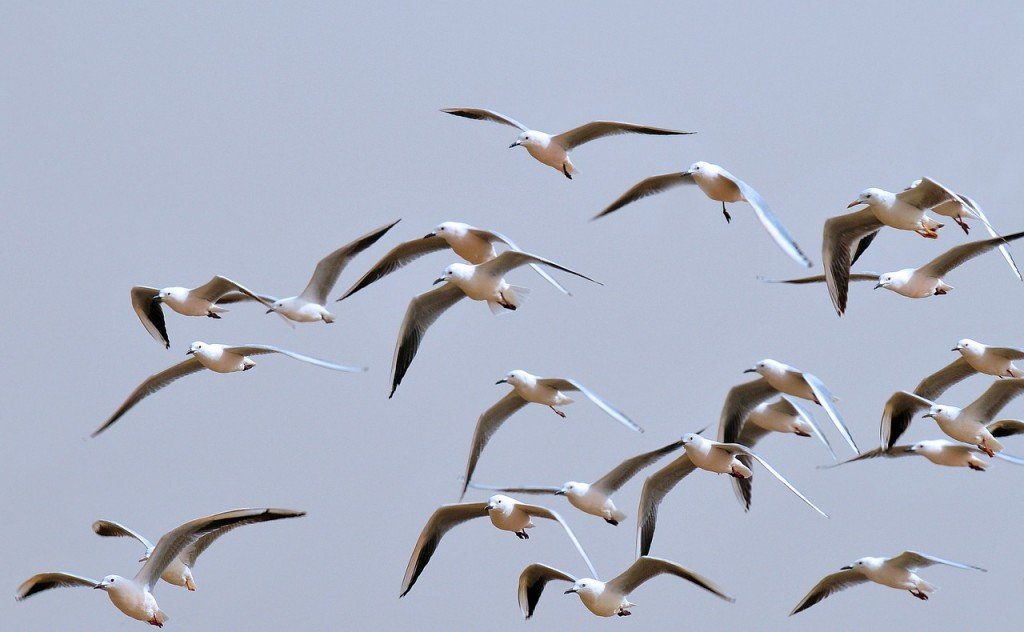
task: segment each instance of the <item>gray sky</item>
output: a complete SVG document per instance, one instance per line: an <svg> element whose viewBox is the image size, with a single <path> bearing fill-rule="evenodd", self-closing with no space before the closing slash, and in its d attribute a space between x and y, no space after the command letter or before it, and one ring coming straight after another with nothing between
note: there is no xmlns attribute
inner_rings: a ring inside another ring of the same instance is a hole
<svg viewBox="0 0 1024 632"><path fill-rule="evenodd" d="M859 629L855 617L885 618L893 629L959 629L1021 620L1020 481L1024 470L998 461L984 475L910 459L817 470L829 457L816 441L777 435L761 443L761 452L833 518L823 520L757 468L753 509L744 515L724 477L694 474L665 499L652 552L708 575L738 598L728 605L674 578L660 578L636 591L634 617L603 622L558 590L545 594L532 621L524 625L515 599L518 573L535 560L582 574L582 565L556 526L540 523L526 543L481 521L450 532L410 595L396 598L408 556L424 521L439 504L455 501L476 417L506 391L492 383L511 368L575 377L606 396L648 430L630 434L585 401L569 407L565 422L539 406L521 411L491 442L475 476L482 482L551 482L598 477L621 459L717 421L723 397L755 360L772 357L817 374L832 388L861 448L873 448L884 399L953 359L948 349L961 337L1019 347L1022 291L998 255L985 256L950 275L951 295L919 302L854 286L847 317L836 319L824 288L766 286L755 278L802 273L768 238L746 205L734 205L732 225L695 189L674 190L591 224L588 219L637 180L704 160L721 164L758 189L817 263L822 223L871 185L895 190L926 174L977 199L1003 231L1020 230L1022 13L1009 4L973 4L969 10L903 5L672 3L595 11L590 3L535 3L486 12L476 5L431 2L397 9L321 5L285 9L242 4L36 3L0 7L0 65L3 75L0 181L7 227L0 234L5 410L0 450L3 557L0 584L11 591L37 571L133 575L139 547L91 534L95 518L121 520L154 538L186 519L232 507L266 505L305 509L303 519L245 528L216 543L196 568L197 594L162 584L155 593L174 630L379 629L661 629L682 624L695 629ZM345 272L332 296L338 296L389 247L451 219L494 229L605 284L565 278L574 296L564 297L524 269L510 278L535 290L524 310L494 318L478 303L458 304L432 328L395 399L386 399L395 337L410 296L424 291L454 255L429 256L336 306L337 323L289 328L249 304L216 321L167 314L172 350L164 351L141 329L127 294L134 284L195 286L220 273L272 295L296 294L321 255L396 217L403 222ZM145 401L99 439L86 438L143 378L177 361L195 339L227 343L262 342L372 369L364 375L339 374L269 356L244 375L192 376ZM572 156L581 173L573 182L508 147L515 130L438 113L452 106L491 107L553 134L600 117L700 131L683 138L616 137L579 147ZM928 604L877 585L851 589L790 620L785 615L819 578L864 555L892 555L907 547L986 567L987 575L933 567L924 576L942 588ZM65 590L0 604L5 630L143 629L91 590ZM641 475L615 497L630 517L615 529L553 497L541 501L566 515L604 577L614 576L632 561ZM965 238L950 221L937 243L886 230L862 261L865 269L883 271L918 265ZM986 388L976 377L947 392L948 403L965 404ZM939 438L937 427L916 420L907 439ZM1007 452L1024 453L1020 440L1009 439Z"/></svg>

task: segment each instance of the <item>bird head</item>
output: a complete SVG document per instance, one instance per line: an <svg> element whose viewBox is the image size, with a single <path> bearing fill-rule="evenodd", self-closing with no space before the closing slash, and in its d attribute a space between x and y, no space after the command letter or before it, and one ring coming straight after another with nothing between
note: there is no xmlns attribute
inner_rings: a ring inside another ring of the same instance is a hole
<svg viewBox="0 0 1024 632"><path fill-rule="evenodd" d="M874 288L875 289L884 288L888 288L892 286L895 281L895 277L893 273L885 273L880 276L878 281Z"/></svg>
<svg viewBox="0 0 1024 632"><path fill-rule="evenodd" d="M569 594L574 593L584 595L596 595L602 593L603 583L597 580L590 578L583 578L576 581L572 587L564 592L564 594Z"/></svg>
<svg viewBox="0 0 1024 632"><path fill-rule="evenodd" d="M206 345L206 343L199 341L194 341L186 352L186 355L194 355L202 351Z"/></svg>
<svg viewBox="0 0 1024 632"><path fill-rule="evenodd" d="M502 494L498 494L490 497L485 509L489 512L497 510L506 513L511 510L516 501L510 497Z"/></svg>
<svg viewBox="0 0 1024 632"><path fill-rule="evenodd" d="M570 481L565 483L561 489L555 492L555 495L564 495L574 497L585 495L589 488L589 484L574 481Z"/></svg>
<svg viewBox="0 0 1024 632"><path fill-rule="evenodd" d="M880 189L874 188L869 188L864 190L858 195L857 199L850 203L847 207L848 208L862 204L870 205L879 201L885 192Z"/></svg>
<svg viewBox="0 0 1024 632"><path fill-rule="evenodd" d="M958 341L956 345L951 351L966 352L981 352L983 345L971 339L966 339L966 338Z"/></svg>

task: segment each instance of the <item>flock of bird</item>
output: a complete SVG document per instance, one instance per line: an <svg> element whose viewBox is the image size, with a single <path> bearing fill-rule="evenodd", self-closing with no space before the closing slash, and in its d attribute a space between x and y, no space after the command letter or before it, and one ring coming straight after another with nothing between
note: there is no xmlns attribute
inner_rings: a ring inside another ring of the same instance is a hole
<svg viewBox="0 0 1024 632"><path fill-rule="evenodd" d="M754 462L820 515L828 516L752 448L769 432L817 437L835 460L837 456L826 433L796 400L817 404L855 456L835 465L879 457L921 456L938 465L984 470L992 457L1023 465L1022 459L1005 454L1000 438L1024 433L1024 421L996 418L1009 401L1024 391L1024 371L1014 363L1024 358L1024 351L962 339L953 347L957 360L922 380L914 391L898 391L883 405L879 448L861 453L825 382L813 374L767 358L746 369L758 378L731 388L723 404L716 440L703 436L708 428L687 434L663 447L626 458L594 482L569 481L552 485L482 484L472 479L487 442L510 417L530 403L545 406L561 417L576 392L626 428L638 433L644 430L615 406L574 378L540 376L514 369L496 382L512 389L480 415L472 439L458 503L442 505L428 518L415 544L401 584L401 597L411 590L448 531L475 518L488 518L493 526L527 540L535 518L559 523L591 575L579 576L539 563L528 565L519 576L518 598L524 617L532 617L545 587L551 581L566 582L588 610L597 616L631 615L630 594L645 582L661 574L675 575L729 602L734 599L713 581L672 561L650 556L659 506L682 479L697 470L730 475L744 510L751 506ZM973 257L998 248L1019 281L1021 276L1006 244L1024 236L1024 232L999 236L977 202L925 177L897 193L869 187L848 206L860 209L825 221L822 242L823 275L780 281L789 284L825 283L838 315L847 311L850 281L868 280L910 299L947 294L952 288L944 277ZM411 299L397 337L389 398L394 396L415 357L426 332L442 313L464 298L485 302L494 314L519 309L528 290L505 280L513 270L527 265L562 293L570 294L546 269L598 282L562 264L524 250L503 234L448 220L425 235L394 246L337 300L344 300L428 253L450 249L466 263L451 263L433 283L438 286ZM55 587L84 586L104 590L117 608L130 617L161 627L167 619L152 594L159 580L196 590L192 572L198 556L217 538L238 526L301 516L304 511L246 507L191 520L167 532L156 544L117 522L99 520L92 526L97 535L134 537L146 547L143 564L132 580L113 574L97 580L62 572L37 573L17 589L18 600ZM305 288L296 296L277 298L218 275L197 288L136 286L131 291L131 303L145 330L166 349L171 346L163 307L183 316L221 318L227 304L253 301L290 323L334 323L328 299L344 267L395 227L397 220L344 245L320 260ZM611 496L646 468L673 453L676 457L645 480L637 509L636 560L617 577L604 582L566 520L554 509L522 502L509 495L563 495L574 508L616 526L628 518ZM774 211L754 188L717 165L699 160L685 171L653 176L637 183L594 217L601 218L643 198L680 185L695 184L709 198L720 203L726 221L732 221L726 204L746 201L778 247L801 266L813 266ZM186 359L142 381L92 435L103 433L148 397L182 377L208 369L219 374L246 371L255 366L254 355L278 354L326 369L349 372L366 370L263 344L228 345L195 341L188 346ZM615 134L684 135L692 132L611 121L594 121L555 136L538 131L494 111L472 108L443 109L444 113L516 127L521 131L510 147L524 147L533 158L570 178L579 173L568 152L589 141ZM976 570L985 569L907 550L893 557L864 557L821 579L792 610L793 615L852 585L869 581L903 590L924 601L934 589L916 571L937 564ZM884 226L936 240L943 225L928 213L951 218L968 234L970 220L982 223L990 237L952 247L922 266L879 274L851 270ZM936 402L949 387L977 373L998 378L975 401L961 408ZM949 438L896 445L915 417L923 413ZM493 493L487 501L461 502L469 488Z"/></svg>

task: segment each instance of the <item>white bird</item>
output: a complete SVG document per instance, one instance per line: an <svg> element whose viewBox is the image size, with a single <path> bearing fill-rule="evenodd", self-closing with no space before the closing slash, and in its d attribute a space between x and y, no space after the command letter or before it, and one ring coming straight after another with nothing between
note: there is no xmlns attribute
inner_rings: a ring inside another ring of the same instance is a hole
<svg viewBox="0 0 1024 632"><path fill-rule="evenodd" d="M246 524L268 509L242 509L207 516L186 523L172 530L160 538L148 559L132 580L116 575L108 575L100 581L63 572L40 573L20 584L15 598L20 601L32 595L52 588L82 586L104 590L115 606L129 617L162 627L167 618L166 614L160 609L152 593L163 572L177 557L180 553L205 535L238 523Z"/></svg>
<svg viewBox="0 0 1024 632"><path fill-rule="evenodd" d="M722 203L722 211L727 221L731 221L731 216L726 208L726 203L747 201L754 210L759 220L779 247L796 262L807 267L812 266L811 262L802 252L786 228L756 190L720 166L702 161L694 163L686 172L678 172L654 176L641 181L628 190L592 219L597 219L642 198L685 184L696 184L708 198Z"/></svg>
<svg viewBox="0 0 1024 632"><path fill-rule="evenodd" d="M1024 391L1024 378L1012 378L994 382L979 398L963 408L939 404L915 394L902 391L895 392L886 402L880 426L882 448L891 449L909 426L915 414L927 410L924 417L934 419L943 432L957 441L976 446L991 457L1004 448L996 438L1024 433L1024 422L1009 419L992 422L994 416L1012 400Z"/></svg>
<svg viewBox="0 0 1024 632"><path fill-rule="evenodd" d="M393 364L393 380L389 398L393 396L409 367L427 330L443 312L463 298L468 297L474 300L486 302L493 313L499 313L503 310L516 310L528 292L526 288L510 285L504 279L505 274L522 265L536 263L555 268L599 284L591 278L554 262L535 255L515 250L507 250L490 260L478 265L452 263L433 284L445 283L442 287L420 294L411 300L401 326L396 346Z"/></svg>
<svg viewBox="0 0 1024 632"><path fill-rule="evenodd" d="M953 288L944 281L943 276L967 261L1004 243L1024 237L1024 232L1019 232L1010 235L972 242L954 247L919 268L908 268L883 274L879 278L875 289L883 287L908 298L925 298L930 296L947 294Z"/></svg>
<svg viewBox="0 0 1024 632"><path fill-rule="evenodd" d="M568 153L577 146L607 136L629 133L652 135L682 135L696 133L614 121L593 121L556 135L530 129L514 119L490 110L474 108L448 108L440 111L457 116L477 120L486 120L518 128L522 131L509 148L522 146L538 161L563 173L566 178L572 179L572 175L578 173Z"/></svg>
<svg viewBox="0 0 1024 632"><path fill-rule="evenodd" d="M563 378L545 378L534 375L522 370L513 370L495 384L509 383L514 389L482 414L479 418L474 432L460 499L465 493L482 451L492 436L509 417L528 403L536 403L547 406L562 418L566 417L566 413L554 407L574 402L564 391L577 391L582 393L591 401L617 421L636 432L644 432L639 426L605 400L575 380Z"/></svg>
<svg viewBox="0 0 1024 632"><path fill-rule="evenodd" d="M275 312L295 322L323 322L329 324L335 322L335 315L328 311L326 307L328 293L332 290L343 270L354 257L371 246L401 220L396 221L375 230L337 249L319 261L310 280L304 290L297 296L274 300L267 313Z"/></svg>
<svg viewBox="0 0 1024 632"><path fill-rule="evenodd" d="M739 436L739 430L747 416L761 403L780 393L815 402L824 408L829 418L850 446L855 452L859 451L835 404L836 399L822 381L814 375L771 359L763 359L743 373L758 373L762 378L733 387L728 393L723 405L719 426L724 436Z"/></svg>
<svg viewBox="0 0 1024 632"><path fill-rule="evenodd" d="M134 390L122 404L91 436L95 437L114 423L141 400L165 387L180 378L206 368L218 373L227 373L250 370L256 364L250 356L274 353L279 353L295 359L329 369L348 372L359 372L367 370L361 367L343 366L273 346L251 344L232 346L194 341L186 353L191 357L147 378Z"/></svg>
<svg viewBox="0 0 1024 632"><path fill-rule="evenodd" d="M926 601L929 593L934 592L935 588L916 574L919 569L938 564L946 565L958 568L986 572L983 568L946 560L912 551L905 551L899 555L891 558L879 557L868 557L860 558L851 565L842 567L840 571L826 576L815 585L811 590L795 607L790 616L809 608L832 594L852 586L869 581L901 590L908 590L913 596Z"/></svg>
<svg viewBox="0 0 1024 632"><path fill-rule="evenodd" d="M735 443L752 448L765 436L773 432L794 434L803 437L817 436L826 447L833 459L837 458L827 438L811 416L783 396L773 403L762 402L752 409L745 419L740 421L739 425L719 426L718 441L725 443ZM748 511L752 497L752 478L733 478L734 490ZM739 461L749 468L751 459L740 455Z"/></svg>
<svg viewBox="0 0 1024 632"><path fill-rule="evenodd" d="M577 578L563 571L538 563L527 566L519 577L518 598L523 615L527 619L531 618L546 584L553 580L572 582L572 587L563 594L577 594L584 605L595 615L604 617L632 615L629 609L637 605L628 601L628 595L645 582L659 575L666 574L677 576L694 584L731 603L736 601L710 580L676 563L659 558L643 556L637 559L622 573L606 583L594 578Z"/></svg>
<svg viewBox="0 0 1024 632"><path fill-rule="evenodd" d="M764 468L813 509L824 517L829 517L800 492L765 460L744 446L733 443L722 443L706 439L695 433L689 433L682 438L685 453L649 477L643 486L638 511L638 529L637 533L638 555L643 556L649 553L655 530L658 508L663 498L686 476L697 468L716 473L724 473L736 478L749 478L752 474L750 468L741 461L739 457L748 457L760 463Z"/></svg>
<svg viewBox="0 0 1024 632"><path fill-rule="evenodd" d="M410 240L398 245L386 254L347 291L338 301L345 299L383 277L401 268L423 255L448 248L467 261L473 264L479 264L494 259L498 254L494 247L494 243L503 243L511 250L521 250L509 238L499 233L478 228L459 222L448 221L440 224L430 233L419 239ZM572 294L536 264L529 264L536 272L560 291L566 294Z"/></svg>
<svg viewBox="0 0 1024 632"><path fill-rule="evenodd" d="M250 300L256 301L267 307L272 306L272 299L258 295L245 287L227 278L217 275L203 285L192 289L181 287L167 287L160 289L144 286L136 286L131 289L131 299L133 308L145 328L155 340L163 344L166 349L170 347L164 316L161 306L166 305L179 314L190 316L205 316L219 320L221 313L228 312L221 305Z"/></svg>
<svg viewBox="0 0 1024 632"><path fill-rule="evenodd" d="M1024 371L1017 367L1013 362L1024 358L1024 352L1015 348L989 346L970 339L960 339L952 351L961 354L958 358L948 365L923 379L912 392L927 400L934 401L949 388L967 378L978 373L1001 377L1024 377Z"/></svg>
<svg viewBox="0 0 1024 632"><path fill-rule="evenodd" d="M161 579L173 585L186 587L190 591L195 591L196 587L192 572L198 557L217 539L228 532L240 526L288 518L300 517L305 515L304 511L268 508L269 509L242 509L233 511L260 511L247 519L238 521L204 535L183 549L167 566L160 575ZM156 546L140 534L121 524L105 520L97 520L92 526L94 532L101 536L110 537L131 537L141 542L146 549L145 556L139 561L146 562L152 555Z"/></svg>
<svg viewBox="0 0 1024 632"><path fill-rule="evenodd" d="M493 496L486 502L466 503L442 505L429 518L414 546L401 586L400 597L405 596L413 586L429 561L444 535L455 526L475 518L488 517L493 525L501 530L514 532L520 540L530 539L526 530L535 527L531 518L542 518L556 521L560 524L592 573L596 574L587 554L568 525L557 512L541 506L526 504L505 495L498 494Z"/></svg>
<svg viewBox="0 0 1024 632"><path fill-rule="evenodd" d="M822 257L828 289L837 313L841 316L846 309L850 268L871 242L883 226L916 232L924 237L933 239L938 237L937 230L944 226L927 215L925 211L953 198L954 194L933 180L923 177L919 185L896 194L877 188L865 189L848 207L866 204L866 208L828 219L824 225L823 234Z"/></svg>
<svg viewBox="0 0 1024 632"><path fill-rule="evenodd" d="M952 467L966 467L976 471L985 471L988 463L978 456L985 453L979 448L940 439L920 441L914 444L896 445L889 449L879 448L865 452L848 460L835 464L818 466L824 468L831 468L848 463L881 457L890 458L896 458L919 455L937 465ZM1024 465L1024 459L1002 453L997 453L993 456L1015 464Z"/></svg>
<svg viewBox="0 0 1024 632"><path fill-rule="evenodd" d="M584 512L601 518L615 527L626 518L626 514L617 508L611 495L616 492L641 470L655 462L665 455L678 449L683 445L681 440L660 448L626 459L599 479L591 483L569 481L560 486L518 486L514 487L486 485L470 482L469 487L506 493L541 494L564 495L571 505Z"/></svg>

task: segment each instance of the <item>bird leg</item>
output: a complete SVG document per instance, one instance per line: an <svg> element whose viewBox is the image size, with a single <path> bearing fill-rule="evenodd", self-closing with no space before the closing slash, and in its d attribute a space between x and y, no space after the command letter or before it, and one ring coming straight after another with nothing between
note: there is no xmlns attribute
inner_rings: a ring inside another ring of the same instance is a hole
<svg viewBox="0 0 1024 632"><path fill-rule="evenodd" d="M549 406L550 409L562 418L566 418L566 413L562 411L557 409L553 406Z"/></svg>
<svg viewBox="0 0 1024 632"><path fill-rule="evenodd" d="M737 479L744 479L745 477L742 473L738 472L734 467L730 472L729 474L733 477Z"/></svg>
<svg viewBox="0 0 1024 632"><path fill-rule="evenodd" d="M934 294L934 295L938 296L939 295L945 295L948 293L947 290L940 287L939 287L935 289Z"/></svg>
<svg viewBox="0 0 1024 632"><path fill-rule="evenodd" d="M986 440L982 439L984 440L978 445L979 449L980 449L984 452L991 458L995 456L994 451L987 444Z"/></svg>
<svg viewBox="0 0 1024 632"><path fill-rule="evenodd" d="M516 534L516 535L519 539L524 540L528 540L530 536L529 535L525 530L521 530L514 533Z"/></svg>
<svg viewBox="0 0 1024 632"><path fill-rule="evenodd" d="M722 203L722 211L727 222L727 223L731 223L731 217L730 213L726 210L726 205L724 201Z"/></svg>
<svg viewBox="0 0 1024 632"><path fill-rule="evenodd" d="M517 308L514 304L510 303L500 291L499 296L500 300L498 302L499 305L504 308L513 311L515 311Z"/></svg>
<svg viewBox="0 0 1024 632"><path fill-rule="evenodd" d="M563 162L562 169L564 176L572 181L572 176L568 171L566 166Z"/></svg>
<svg viewBox="0 0 1024 632"><path fill-rule="evenodd" d="M915 231L920 235L925 238L932 239L937 239L939 235L937 231L933 229L927 228L923 228Z"/></svg>
<svg viewBox="0 0 1024 632"><path fill-rule="evenodd" d="M163 627L163 623L159 621L156 617L154 617L146 622L150 624L150 625L157 626L155 627L162 628Z"/></svg>
<svg viewBox="0 0 1024 632"><path fill-rule="evenodd" d="M910 590L911 594L919 599L924 600L928 600L929 598L927 594L920 590L914 589Z"/></svg>
<svg viewBox="0 0 1024 632"><path fill-rule="evenodd" d="M216 313L212 312L208 312L207 316L214 319L221 319L221 317Z"/></svg>
<svg viewBox="0 0 1024 632"><path fill-rule="evenodd" d="M616 614L620 617L629 616L632 614L630 611L624 609L620 609Z"/></svg>
<svg viewBox="0 0 1024 632"><path fill-rule="evenodd" d="M969 234L970 229L969 225L965 222L963 220L960 216L953 218L957 223L963 230L965 234Z"/></svg>
<svg viewBox="0 0 1024 632"><path fill-rule="evenodd" d="M984 472L985 468L970 462L967 464L969 468L976 471L980 471Z"/></svg>
<svg viewBox="0 0 1024 632"><path fill-rule="evenodd" d="M804 430L796 429L798 430L794 430L794 434L795 434L802 437L808 437L812 436L808 433L803 431Z"/></svg>
<svg viewBox="0 0 1024 632"><path fill-rule="evenodd" d="M613 525L614 526L618 526L619 522L616 520L612 518L605 518L605 521L609 524Z"/></svg>

